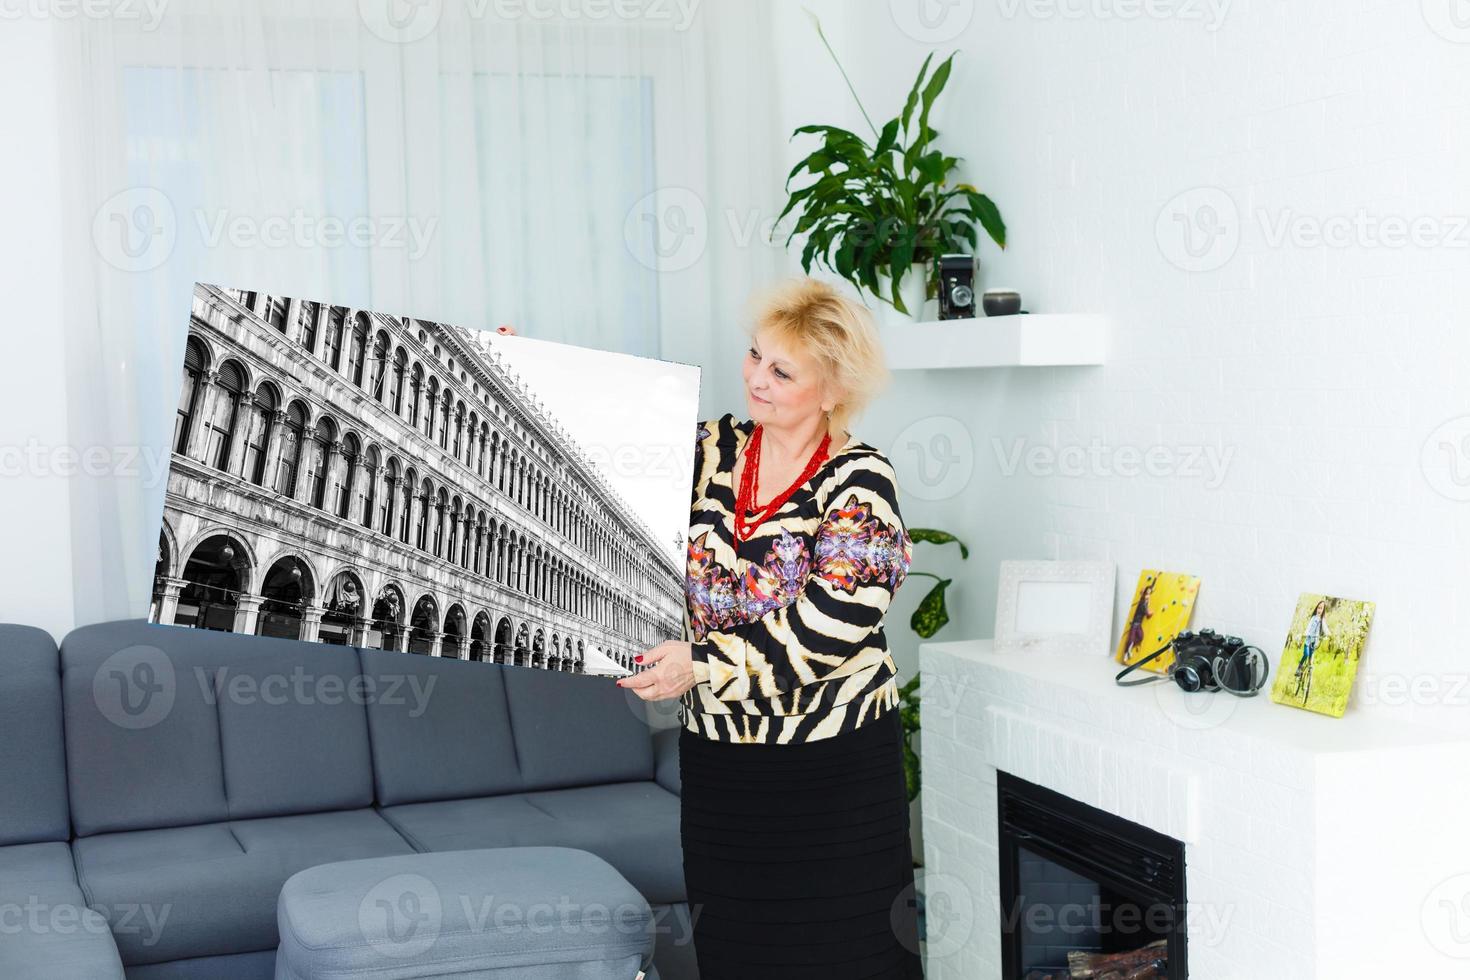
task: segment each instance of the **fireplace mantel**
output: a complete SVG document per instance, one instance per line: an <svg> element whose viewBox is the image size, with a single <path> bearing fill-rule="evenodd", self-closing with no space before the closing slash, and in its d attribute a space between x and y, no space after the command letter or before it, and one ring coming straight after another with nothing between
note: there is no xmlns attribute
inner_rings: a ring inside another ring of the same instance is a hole
<svg viewBox="0 0 1470 980"><path fill-rule="evenodd" d="M934 980L1000 976L996 772L1002 770L1184 841L1188 871L1190 980L1435 975L1470 969L1470 842L1462 799L1470 785L1470 740L1406 722L1352 714L1340 720L1272 703L1267 696L1187 695L1169 682L1121 689L1112 682L1117 666L1102 655L996 653L989 639L920 645L922 800L926 906L950 908L948 921L930 916L928 976ZM1463 898L1464 921L1450 919Z"/></svg>

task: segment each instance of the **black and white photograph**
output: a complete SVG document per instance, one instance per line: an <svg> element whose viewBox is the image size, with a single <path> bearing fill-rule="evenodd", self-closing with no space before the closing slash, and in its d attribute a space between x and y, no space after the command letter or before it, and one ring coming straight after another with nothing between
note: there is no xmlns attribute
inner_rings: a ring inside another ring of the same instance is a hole
<svg viewBox="0 0 1470 980"><path fill-rule="evenodd" d="M636 653L682 633L684 514L700 385L698 367L445 324L251 290L198 284L190 311L149 622L580 673L625 673Z"/></svg>

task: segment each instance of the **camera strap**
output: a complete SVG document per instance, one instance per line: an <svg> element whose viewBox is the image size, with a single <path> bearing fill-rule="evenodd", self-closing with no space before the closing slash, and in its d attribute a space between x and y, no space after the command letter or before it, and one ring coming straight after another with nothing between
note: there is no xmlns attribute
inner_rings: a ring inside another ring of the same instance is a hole
<svg viewBox="0 0 1470 980"><path fill-rule="evenodd" d="M1139 660L1127 666L1115 676L1115 682L1120 686L1135 686L1153 683L1168 678L1170 673L1161 674L1125 681L1124 677L1167 652L1174 645L1172 640L1159 649Z"/></svg>

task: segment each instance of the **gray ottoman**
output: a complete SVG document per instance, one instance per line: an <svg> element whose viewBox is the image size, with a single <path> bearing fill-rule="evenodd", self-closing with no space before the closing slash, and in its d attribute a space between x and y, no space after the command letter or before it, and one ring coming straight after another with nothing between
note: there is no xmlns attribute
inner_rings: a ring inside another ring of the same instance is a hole
<svg viewBox="0 0 1470 980"><path fill-rule="evenodd" d="M283 884L278 903L279 944L275 980L320 980L349 977L394 980L429 977L500 980L632 980L649 965L653 948L652 914L647 901L606 861L587 851L567 847L529 846L405 855L324 864L296 873Z"/></svg>

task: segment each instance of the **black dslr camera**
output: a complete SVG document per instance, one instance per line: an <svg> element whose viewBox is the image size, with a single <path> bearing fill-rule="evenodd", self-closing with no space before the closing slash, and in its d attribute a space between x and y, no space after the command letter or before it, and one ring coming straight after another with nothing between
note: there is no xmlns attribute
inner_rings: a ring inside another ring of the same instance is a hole
<svg viewBox="0 0 1470 980"><path fill-rule="evenodd" d="M1209 691L1224 691L1241 696L1253 696L1264 686L1269 672L1269 664L1263 652L1257 647L1246 644L1239 636L1221 635L1208 627L1197 632L1181 631L1171 642L1119 672L1115 679L1121 686L1149 683L1160 678L1122 680L1126 675L1171 649L1175 652L1174 662L1167 671L1167 676L1186 692Z"/></svg>

